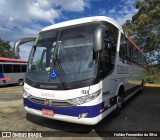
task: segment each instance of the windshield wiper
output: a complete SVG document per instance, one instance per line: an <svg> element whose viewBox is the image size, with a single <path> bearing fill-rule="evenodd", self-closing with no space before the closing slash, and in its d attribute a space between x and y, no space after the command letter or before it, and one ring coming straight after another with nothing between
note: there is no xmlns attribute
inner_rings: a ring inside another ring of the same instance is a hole
<svg viewBox="0 0 160 140"><path fill-rule="evenodd" d="M66 75L63 69L59 59L57 57L55 60L55 63L57 63L58 68L60 75L61 82L62 84L65 88L65 89L69 89L69 85L67 81Z"/></svg>
<svg viewBox="0 0 160 140"><path fill-rule="evenodd" d="M59 46L57 46L55 52L54 56L52 60L52 62L54 66L54 69L56 65L57 65L58 70L60 74L59 80L60 80L62 84L65 89L69 89L69 85L67 81L66 75L62 67L60 60L58 58L58 52Z"/></svg>

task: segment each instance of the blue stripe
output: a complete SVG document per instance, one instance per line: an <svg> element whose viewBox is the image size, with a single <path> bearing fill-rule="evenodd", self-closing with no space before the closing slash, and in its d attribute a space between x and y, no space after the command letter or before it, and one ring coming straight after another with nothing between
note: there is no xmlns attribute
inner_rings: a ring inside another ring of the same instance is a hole
<svg viewBox="0 0 160 140"><path fill-rule="evenodd" d="M0 73L0 78L4 78L4 77L3 73ZM6 80L2 80L3 83L6 83Z"/></svg>
<svg viewBox="0 0 160 140"><path fill-rule="evenodd" d="M78 117L80 113L81 114L87 112L88 112L87 118L90 118L98 116L100 114L100 110L104 107L104 103L101 103L97 105L91 106L78 106L66 107L62 107L48 106L35 103L31 101L26 98L24 98L24 106L29 106L27 107L32 108L38 110L47 109L52 110L57 114L72 116Z"/></svg>

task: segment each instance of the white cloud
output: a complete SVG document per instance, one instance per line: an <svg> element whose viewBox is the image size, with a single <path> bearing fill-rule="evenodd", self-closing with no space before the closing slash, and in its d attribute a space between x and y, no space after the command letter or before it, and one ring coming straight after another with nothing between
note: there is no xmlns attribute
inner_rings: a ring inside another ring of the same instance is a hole
<svg viewBox="0 0 160 140"><path fill-rule="evenodd" d="M36 36L41 29L44 28L45 24L52 24L56 21L54 20L63 17L64 19L62 12L65 11L80 12L84 11L85 7L89 7L89 3L85 0L0 0L0 38L7 41L11 41L11 45L13 46L14 42L20 38L34 36ZM26 49L22 52L27 52Z"/></svg>
<svg viewBox="0 0 160 140"><path fill-rule="evenodd" d="M115 20L121 25L123 25L126 21L127 20L131 20L133 15L138 11L135 9L130 10L132 11L128 11L128 13L126 13L122 16L116 18Z"/></svg>
<svg viewBox="0 0 160 140"><path fill-rule="evenodd" d="M106 9L99 9L99 15L104 16L108 13L107 12Z"/></svg>
<svg viewBox="0 0 160 140"><path fill-rule="evenodd" d="M105 8L107 9L103 9L103 8L97 10L97 12L98 10L97 15L103 16L107 16L115 20L118 24L122 25L124 24L126 20L131 19L132 19L132 16L138 11L135 7L136 0L120 0L118 4L120 5L117 6L116 4L116 6L109 9ZM112 0L109 1L112 2Z"/></svg>
<svg viewBox="0 0 160 140"><path fill-rule="evenodd" d="M108 16L114 18L116 22L117 21L120 25L122 25L126 22L125 21L130 19L131 20L133 15L138 11L135 7L135 2L137 1L133 0L121 0L121 2L119 6L115 8L110 9L108 13L106 12Z"/></svg>
<svg viewBox="0 0 160 140"><path fill-rule="evenodd" d="M109 9L109 14L115 14L116 12L116 10L115 9L111 9L110 11Z"/></svg>
<svg viewBox="0 0 160 140"><path fill-rule="evenodd" d="M45 0L40 2L40 0L10 0L1 0L0 3L0 28L0 37L5 40L15 41L15 40L19 39L18 37L36 36L36 35L43 27L42 25L38 25L39 28L37 28L37 26L34 26L37 21L52 23L54 23L55 18L59 18L60 15L59 12L54 9L52 9L51 4L50 6L49 1ZM6 32L3 30L7 29L7 31Z"/></svg>
<svg viewBox="0 0 160 140"><path fill-rule="evenodd" d="M37 31L37 26L34 26L37 21L37 25L41 27L42 30L43 26L38 25L38 22L41 22L53 24L55 20L56 19L61 17L62 15L62 11L70 11L79 12L83 11L85 7L89 7L89 3L84 0L58 0L0 0L0 25L0 29L6 30L5 29L5 28L9 28L11 32L14 30L19 31L21 34L24 30L26 34L27 35L36 35L38 31L40 29L39 27ZM35 31L30 31L33 30ZM0 36L1 38L1 33Z"/></svg>
<svg viewBox="0 0 160 140"><path fill-rule="evenodd" d="M11 41L11 45L13 46L14 42L20 38L25 37L36 36L41 29L44 28L45 25L54 24L55 20L55 19L62 18L66 18L68 17L64 17L63 12L82 12L87 8L91 8L90 3L93 1L99 1L97 0L0 0L0 38L7 41ZM136 1L137 0L121 0L119 6L118 6L108 9L103 8L95 10L99 13L96 15L101 15L108 16L115 19L121 26L127 19L131 19L133 14L137 12L134 5ZM22 50L24 54L28 53L28 48L27 46L24 50L20 49ZM95 15L95 11L92 12L94 13L90 13L88 14ZM74 16L76 17L76 13ZM109 1L112 2L112 0ZM25 58L27 57L26 55Z"/></svg>
<svg viewBox="0 0 160 140"><path fill-rule="evenodd" d="M135 4L135 0L122 0L120 1L127 5L134 5ZM137 1L138 0L136 0L136 1Z"/></svg>
<svg viewBox="0 0 160 140"><path fill-rule="evenodd" d="M84 10L85 7L90 7L88 2L84 0L53 0L53 2L52 3L56 5L54 6L60 6L61 8L61 10L70 11L80 12Z"/></svg>
<svg viewBox="0 0 160 140"><path fill-rule="evenodd" d="M32 5L28 6L28 14L34 19L32 20L36 19L40 20L49 21L50 23L54 23L54 19L59 17L59 13L58 10L52 8L49 2L50 1L42 1L38 0L37 2L31 2L31 4Z"/></svg>

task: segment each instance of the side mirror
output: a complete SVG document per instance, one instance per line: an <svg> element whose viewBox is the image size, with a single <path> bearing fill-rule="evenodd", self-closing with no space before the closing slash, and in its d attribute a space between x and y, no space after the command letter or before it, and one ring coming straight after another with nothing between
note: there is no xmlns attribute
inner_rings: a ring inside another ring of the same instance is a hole
<svg viewBox="0 0 160 140"><path fill-rule="evenodd" d="M104 37L105 33L107 30L106 26L100 25L102 26L98 26L95 31L94 36L94 52L98 52L102 50L103 50L104 46Z"/></svg>
<svg viewBox="0 0 160 140"><path fill-rule="evenodd" d="M17 41L16 42L14 45L14 54L16 59L19 58L19 46L23 44L28 42L35 41L36 38L32 37L27 37L29 38L23 38Z"/></svg>

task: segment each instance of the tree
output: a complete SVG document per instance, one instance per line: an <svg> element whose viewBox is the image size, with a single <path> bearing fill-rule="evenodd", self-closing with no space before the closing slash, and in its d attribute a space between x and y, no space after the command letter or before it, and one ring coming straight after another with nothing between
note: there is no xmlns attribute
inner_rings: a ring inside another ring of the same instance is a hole
<svg viewBox="0 0 160 140"><path fill-rule="evenodd" d="M13 50L9 44L9 41L6 41L6 42L1 39L0 40L0 57L4 57L13 58L14 56Z"/></svg>
<svg viewBox="0 0 160 140"><path fill-rule="evenodd" d="M160 48L160 9L160 0L142 0L144 1L138 0L136 4L136 8L139 9L137 13L132 17L132 20L127 20L125 24L123 26L124 31L128 33L131 37L132 36L135 41L141 48L144 52L152 51L153 50Z"/></svg>
<svg viewBox="0 0 160 140"><path fill-rule="evenodd" d="M137 0L136 7L138 10L138 11L134 16L133 14L132 20L127 20L125 24L123 26L124 31L128 33L133 39L136 43L145 53L149 52L153 52L159 49L160 51L160 0ZM150 56L147 60L148 64L147 78L146 78L148 83L159 83L160 85L160 54L157 54L156 52L157 56L151 57ZM157 60L158 64L153 63Z"/></svg>

